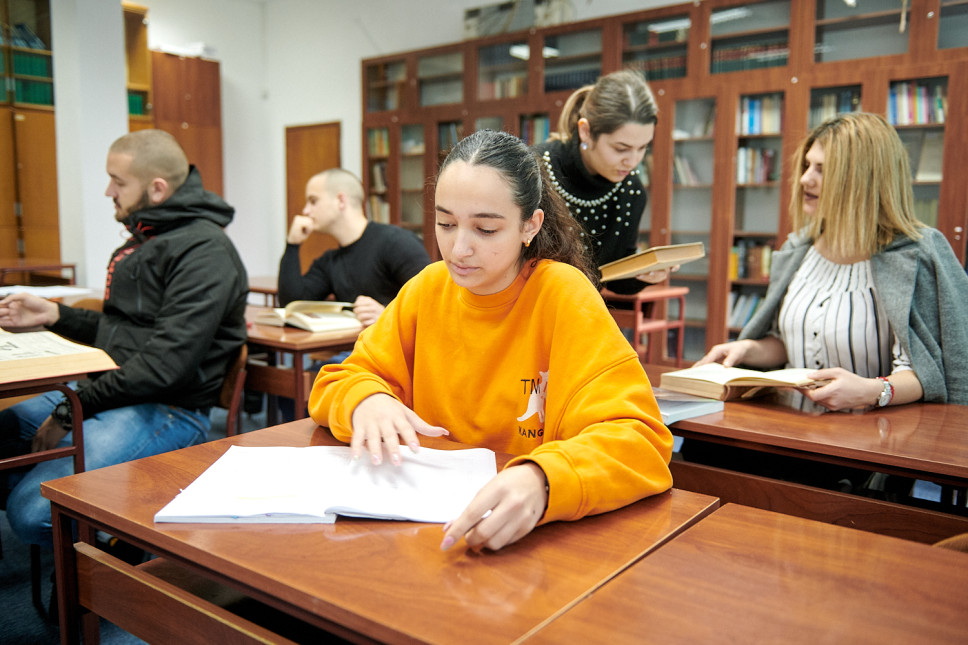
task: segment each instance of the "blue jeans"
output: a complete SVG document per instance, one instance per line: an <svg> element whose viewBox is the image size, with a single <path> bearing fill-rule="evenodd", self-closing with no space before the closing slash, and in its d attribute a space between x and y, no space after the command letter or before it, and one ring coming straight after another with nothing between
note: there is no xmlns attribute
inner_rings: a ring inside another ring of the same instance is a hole
<svg viewBox="0 0 968 645"><path fill-rule="evenodd" d="M91 470L166 452L204 442L211 426L208 415L162 404L148 403L103 411L85 420L83 425L85 468ZM18 479L7 500L7 516L13 530L25 543L52 546L50 502L40 493L40 484L45 481L73 474L73 458L67 457L38 463L24 474L11 475L8 479L8 487ZM7 445L18 440L29 448L30 441L40 426L63 396L60 392L48 392L0 411L0 439ZM72 433L68 433L58 446L69 446L72 441Z"/></svg>

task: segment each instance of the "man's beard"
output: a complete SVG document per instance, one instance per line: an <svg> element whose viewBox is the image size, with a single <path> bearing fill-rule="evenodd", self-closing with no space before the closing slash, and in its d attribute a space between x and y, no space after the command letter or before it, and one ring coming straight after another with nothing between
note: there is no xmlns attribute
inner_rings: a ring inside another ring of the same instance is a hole
<svg viewBox="0 0 968 645"><path fill-rule="evenodd" d="M149 207L151 204L149 195L147 190L145 190L138 202L120 212L116 212L116 219L119 221L123 221L129 217L133 213Z"/></svg>

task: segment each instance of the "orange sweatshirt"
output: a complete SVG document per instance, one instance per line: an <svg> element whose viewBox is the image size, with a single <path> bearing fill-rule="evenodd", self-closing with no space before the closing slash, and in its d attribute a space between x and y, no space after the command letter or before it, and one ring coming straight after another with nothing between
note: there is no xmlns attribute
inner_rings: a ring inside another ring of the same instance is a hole
<svg viewBox="0 0 968 645"><path fill-rule="evenodd" d="M394 396L429 423L447 428L453 441L518 455L507 467L528 459L543 468L549 485L549 501L542 522L574 519L615 509L670 488L672 436L663 423L649 382L635 352L623 336L593 285L574 266L543 260L533 269L528 264L508 288L494 295L478 296L453 283L442 261L429 266L405 285L374 325L364 330L351 355L341 364L324 366L315 381L309 400L309 413L318 424L329 427L336 438L349 442L352 410L367 396L381 392Z"/></svg>

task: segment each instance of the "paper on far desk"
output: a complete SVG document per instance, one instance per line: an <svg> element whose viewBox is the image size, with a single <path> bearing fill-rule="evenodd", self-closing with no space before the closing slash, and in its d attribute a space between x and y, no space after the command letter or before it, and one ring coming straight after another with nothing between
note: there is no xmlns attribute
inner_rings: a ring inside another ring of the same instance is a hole
<svg viewBox="0 0 968 645"><path fill-rule="evenodd" d="M36 286L14 285L0 287L0 298L9 295L19 293L27 293L47 299L89 295L93 293L92 289L81 287L60 285L44 286Z"/></svg>
<svg viewBox="0 0 968 645"><path fill-rule="evenodd" d="M475 495L496 473L496 460L493 451L480 448L448 451L422 448L415 454L402 450L402 466L395 466L387 461L376 467L365 457L353 462L348 446L278 447L249 447L231 446L227 452L155 515L155 522L253 523L333 523L337 515L442 523L458 517Z"/></svg>

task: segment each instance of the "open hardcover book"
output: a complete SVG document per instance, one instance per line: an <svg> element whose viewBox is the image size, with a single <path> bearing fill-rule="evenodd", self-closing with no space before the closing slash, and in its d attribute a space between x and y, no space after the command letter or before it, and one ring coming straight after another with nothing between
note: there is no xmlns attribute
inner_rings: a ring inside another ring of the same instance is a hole
<svg viewBox="0 0 968 645"><path fill-rule="evenodd" d="M599 266L603 282L633 277L647 272L670 268L677 265L700 259L705 256L704 246L702 242L653 247L618 260Z"/></svg>
<svg viewBox="0 0 968 645"><path fill-rule="evenodd" d="M358 332L362 330L362 325L353 313L351 303L331 301L293 301L283 308L275 308L258 313L255 319L256 324L279 326L289 325L313 332Z"/></svg>
<svg viewBox="0 0 968 645"><path fill-rule="evenodd" d="M417 453L401 450L402 465L396 466L386 459L376 467L366 456L353 461L349 446L276 447L232 447L154 516L155 522L246 523L333 523L338 515L367 518L442 523L457 518L481 488L496 475L496 459L493 451L481 448L453 450L439 450L421 447Z"/></svg>
<svg viewBox="0 0 968 645"><path fill-rule="evenodd" d="M100 349L76 343L49 331L13 333L0 330L0 384L16 383L41 378L55 378L62 377L66 379L119 368L107 353Z"/></svg>
<svg viewBox="0 0 968 645"><path fill-rule="evenodd" d="M808 368L792 368L769 371L761 371L732 367L725 367L717 362L700 366L661 374L660 379L660 388L724 401L741 398L750 398L762 393L771 388L785 388L812 389L828 382L809 379L806 375L814 371Z"/></svg>

